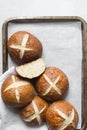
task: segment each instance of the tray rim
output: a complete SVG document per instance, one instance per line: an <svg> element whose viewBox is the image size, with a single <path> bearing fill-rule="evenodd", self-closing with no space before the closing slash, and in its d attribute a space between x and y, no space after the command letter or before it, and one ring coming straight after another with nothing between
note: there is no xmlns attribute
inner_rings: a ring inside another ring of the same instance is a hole
<svg viewBox="0 0 87 130"><path fill-rule="evenodd" d="M80 21L81 23L81 28L83 29L82 32L82 54L83 52L82 57L82 69L83 73L82 78L82 86L84 86L82 90L82 98L83 96L82 101L82 120L81 129L79 130L86 130L87 126L87 116L86 118L87 110L87 105L86 100L87 102L87 95L86 97L87 93L86 87L87 85L87 81L85 81L87 76L87 70L85 73L87 62L87 57L86 59L87 52L87 48L84 46L87 46L86 43L86 39L87 39L86 35L87 27L86 21L82 18L77 16L42 16L36 17L38 16L34 17L28 17L24 16L26 17L16 17L10 18L6 20L5 21L2 26L2 51L3 49L2 54L3 73L8 69L7 54L8 54L7 49L7 45L6 45L8 37L8 29L9 23L27 23L34 22L32 23L37 22L35 23L40 22L52 22L50 21L57 22L75 22Z"/></svg>

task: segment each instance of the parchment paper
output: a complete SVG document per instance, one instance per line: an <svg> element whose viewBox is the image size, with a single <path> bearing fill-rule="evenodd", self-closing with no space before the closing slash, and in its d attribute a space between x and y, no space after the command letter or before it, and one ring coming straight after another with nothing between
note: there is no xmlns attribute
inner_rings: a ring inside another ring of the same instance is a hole
<svg viewBox="0 0 87 130"><path fill-rule="evenodd" d="M82 54L82 42L81 27L81 23L79 22L70 22L62 23L57 22L53 23L33 23L25 25L15 25L15 23L13 27L11 24L9 31L9 36L14 32L15 32L19 30L25 30L30 32L36 36L42 43L43 47L43 53L42 57L44 58L46 62L46 66L54 66L58 67L64 71L68 77L69 81L69 90L67 96L65 97L65 101L66 100L73 104L77 110L79 114L79 120L77 128L80 128L81 126L81 77L82 79L81 74ZM24 130L33 130L37 129L37 130L41 129L43 130L47 130L47 129L46 125L44 125L39 128L35 128L27 127L22 121L16 111L11 109L4 105L1 99L0 98L0 102L1 118L2 118L1 123L1 130L15 130L19 129ZM9 56L9 68L14 65L12 61ZM14 71L13 70L12 68L10 72Z"/></svg>

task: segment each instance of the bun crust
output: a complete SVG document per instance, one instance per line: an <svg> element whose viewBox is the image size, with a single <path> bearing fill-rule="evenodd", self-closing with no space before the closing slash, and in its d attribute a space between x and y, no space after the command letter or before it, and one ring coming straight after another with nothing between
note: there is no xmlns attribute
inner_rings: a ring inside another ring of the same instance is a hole
<svg viewBox="0 0 87 130"><path fill-rule="evenodd" d="M48 106L47 102L42 99L38 96L35 96L31 103L23 109L21 111L21 113L20 113L23 120L30 125L36 126L34 125L40 125L46 121L46 112L48 108Z"/></svg>
<svg viewBox="0 0 87 130"><path fill-rule="evenodd" d="M2 95L2 98L5 103L11 106L18 107L24 106L28 104L33 98L35 94L35 92L32 84L28 81L24 80L21 78L15 75L10 75L4 82L2 85L1 91Z"/></svg>
<svg viewBox="0 0 87 130"><path fill-rule="evenodd" d="M78 120L78 114L76 110L69 102L65 101L56 101L58 102L54 102L48 109L46 113L46 118L49 129L50 130L58 130L56 129L61 130L74 130L76 127Z"/></svg>
<svg viewBox="0 0 87 130"><path fill-rule="evenodd" d="M38 79L36 83L36 89L39 95L40 96L45 99L45 100L50 101L52 102L57 100L63 97L66 93L68 89L68 86L69 82L68 84L68 79L66 75L65 76L64 72L59 69L55 67L47 67L44 72Z"/></svg>
<svg viewBox="0 0 87 130"><path fill-rule="evenodd" d="M15 33L9 38L8 43L8 51L12 58L14 62L17 62L15 63L21 64L29 62L34 60L40 57L42 53L42 45L40 41L34 36L30 33L24 31L20 31Z"/></svg>

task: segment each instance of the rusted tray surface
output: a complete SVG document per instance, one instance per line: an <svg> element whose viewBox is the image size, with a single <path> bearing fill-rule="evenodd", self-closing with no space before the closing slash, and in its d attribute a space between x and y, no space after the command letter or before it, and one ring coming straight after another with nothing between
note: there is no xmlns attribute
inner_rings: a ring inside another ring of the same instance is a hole
<svg viewBox="0 0 87 130"><path fill-rule="evenodd" d="M86 27L86 23L82 18L74 16L68 17L67 16L63 17L56 16L54 17L33 17L27 18L29 17L16 18L12 18L4 22L2 29L2 35L3 51L3 72L5 72L8 68L8 53L7 48L8 32L8 28L10 23L26 23L24 24L29 23L35 23L50 22L79 22L77 21L81 22L82 36L82 84L81 82L82 86L82 104L81 102L82 108L82 120L81 129L79 130L85 130L87 126L87 39L86 30L87 32Z"/></svg>

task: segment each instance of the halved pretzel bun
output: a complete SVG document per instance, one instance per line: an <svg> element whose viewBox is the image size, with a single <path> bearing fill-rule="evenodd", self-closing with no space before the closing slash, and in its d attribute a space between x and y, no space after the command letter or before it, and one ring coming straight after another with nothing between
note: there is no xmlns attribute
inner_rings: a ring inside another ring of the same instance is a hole
<svg viewBox="0 0 87 130"><path fill-rule="evenodd" d="M40 76L45 70L45 63L43 59L41 58L40 58L36 60L25 64L23 65L17 66L15 69L18 75L20 75L22 77L30 79Z"/></svg>
<svg viewBox="0 0 87 130"><path fill-rule="evenodd" d="M46 119L48 126L49 130L74 130L76 127L78 120L78 114L76 110L73 105L72 106L69 102L65 101L58 101L54 102L53 104L51 104L46 113Z"/></svg>
<svg viewBox="0 0 87 130"><path fill-rule="evenodd" d="M9 75L11 76L7 77L5 81L3 82L1 90L2 98L5 103L11 106L15 107L19 107L27 105L34 97L35 93L33 85L28 81L23 79L16 75Z"/></svg>
<svg viewBox="0 0 87 130"><path fill-rule="evenodd" d="M7 45L8 45L8 51L12 58L14 62L19 63L17 64L21 64L29 62L34 60L40 57L42 53L42 45L41 43L35 36L28 32L23 31L19 31L15 33L9 38Z"/></svg>
<svg viewBox="0 0 87 130"><path fill-rule="evenodd" d="M57 100L63 98L66 93L68 89L68 83L69 85L68 79L66 75L63 71L56 67L52 66L48 67L47 67L42 75L37 79L36 84L36 89L39 95L40 96L46 100L52 102Z"/></svg>
<svg viewBox="0 0 87 130"><path fill-rule="evenodd" d="M36 126L34 125L40 125L46 121L46 112L48 108L48 103L42 99L38 96L35 96L31 103L27 106L21 110L20 114L23 120L30 125Z"/></svg>

